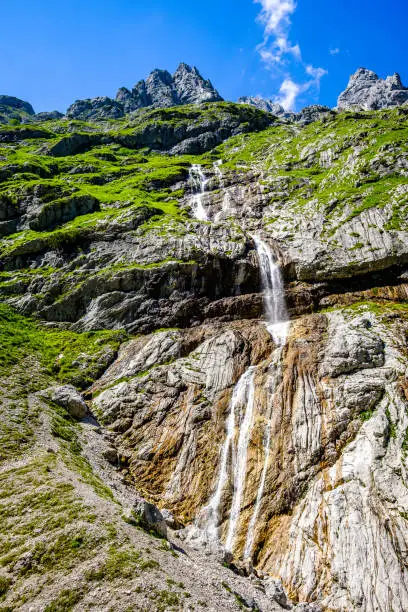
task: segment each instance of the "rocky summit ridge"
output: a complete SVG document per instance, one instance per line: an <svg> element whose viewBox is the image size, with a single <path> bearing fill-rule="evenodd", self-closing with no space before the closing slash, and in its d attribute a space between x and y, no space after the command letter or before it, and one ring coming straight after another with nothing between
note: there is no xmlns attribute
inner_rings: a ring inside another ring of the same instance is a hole
<svg viewBox="0 0 408 612"><path fill-rule="evenodd" d="M76 101L68 108L66 114L66 118L88 121L101 121L111 119L119 119L145 108L166 108L182 105L224 101L210 81L203 78L197 69L182 62L172 76L167 70L154 69L146 80L141 80L130 90L124 87L119 88L115 100L106 96ZM350 79L347 89L339 95L337 110L355 109L372 110L383 108L390 108L408 102L408 89L402 85L400 77L397 73L382 80L373 72L361 67ZM328 107L316 104L305 108L298 113L286 111L280 104L272 100L258 96L243 96L238 99L238 104L247 104L286 120L305 124L324 116L332 110ZM63 114L57 111L35 113L30 103L3 94L0 98L0 123L7 123L11 120L26 123L63 118Z"/></svg>
<svg viewBox="0 0 408 612"><path fill-rule="evenodd" d="M388 76L384 79L379 78L376 73L361 67L351 76L346 90L340 94L337 106L339 110L353 109L374 110L402 105L408 101L408 88L403 86L401 79L398 73Z"/></svg>
<svg viewBox="0 0 408 612"><path fill-rule="evenodd" d="M101 118L111 118L115 119L143 108L166 108L180 105L222 101L222 99L209 80L204 80L197 69L182 62L172 76L168 71L156 69L144 80L139 81L132 90L123 87L119 89L115 100L105 97L89 100L77 101L67 109L67 118L90 120Z"/></svg>
<svg viewBox="0 0 408 612"><path fill-rule="evenodd" d="M375 110L307 108L292 120L251 105L219 101L199 102L188 92L188 104L141 108L118 118L69 119L52 114L39 119L30 106L12 98L2 99L4 122L0 127L0 612L167 611L349 612L407 611L408 603L408 109L405 103ZM174 78L157 72L151 82L160 81L156 101L165 105L174 94ZM178 96L198 76L182 69Z"/></svg>

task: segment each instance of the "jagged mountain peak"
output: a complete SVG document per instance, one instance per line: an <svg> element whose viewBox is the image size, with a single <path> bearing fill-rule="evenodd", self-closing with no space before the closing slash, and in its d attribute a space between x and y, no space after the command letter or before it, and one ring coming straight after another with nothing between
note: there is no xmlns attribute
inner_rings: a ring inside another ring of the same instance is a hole
<svg viewBox="0 0 408 612"><path fill-rule="evenodd" d="M204 102L222 101L223 99L210 81L203 78L196 67L192 67L185 63L180 63L173 75L169 71L158 68L154 69L145 80L139 80L131 90L123 86L118 90L115 101L106 97L106 110L104 118L117 118L119 113L123 116L139 109L148 107L155 108L163 108L187 104L198 104ZM70 118L89 120L90 119L101 118L100 104L95 102L99 99L77 101L68 109L67 114ZM87 109L83 111L85 101Z"/></svg>
<svg viewBox="0 0 408 612"><path fill-rule="evenodd" d="M338 99L338 110L345 110L353 108L357 108L365 110L373 110L392 107L401 105L408 101L408 89L403 85L399 74L395 73L391 76L382 79L374 72L368 69L361 67L350 77L346 90L341 93Z"/></svg>

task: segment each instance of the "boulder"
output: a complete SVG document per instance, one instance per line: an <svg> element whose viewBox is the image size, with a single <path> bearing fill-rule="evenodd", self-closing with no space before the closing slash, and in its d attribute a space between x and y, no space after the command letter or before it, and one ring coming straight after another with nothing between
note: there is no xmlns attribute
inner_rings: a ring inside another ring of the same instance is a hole
<svg viewBox="0 0 408 612"><path fill-rule="evenodd" d="M51 388L48 393L49 398L58 405L66 409L70 416L77 419L81 419L86 415L87 409L86 404L81 395L73 385L64 385Z"/></svg>
<svg viewBox="0 0 408 612"><path fill-rule="evenodd" d="M166 524L169 528L175 530L179 530L183 528L183 524L178 521L177 519L171 511L166 509L161 509L161 513Z"/></svg>
<svg viewBox="0 0 408 612"><path fill-rule="evenodd" d="M285 609L290 609L292 606L288 598L282 583L278 580L269 577L264 581L265 591L266 595L271 599L276 602L280 605Z"/></svg>
<svg viewBox="0 0 408 612"><path fill-rule="evenodd" d="M117 466L119 461L118 457L118 453L116 449L112 447L107 447L102 453L102 455L106 461L112 465Z"/></svg>
<svg viewBox="0 0 408 612"><path fill-rule="evenodd" d="M139 524L148 530L152 530L162 537L167 538L167 526L164 517L158 508L153 504L148 502L142 498L135 500L132 509L132 514L137 520Z"/></svg>

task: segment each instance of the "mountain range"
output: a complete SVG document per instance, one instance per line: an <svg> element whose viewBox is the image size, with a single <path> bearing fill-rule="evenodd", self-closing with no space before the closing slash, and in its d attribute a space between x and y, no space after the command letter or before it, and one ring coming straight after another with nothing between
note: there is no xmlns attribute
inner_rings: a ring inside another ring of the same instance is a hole
<svg viewBox="0 0 408 612"><path fill-rule="evenodd" d="M115 100L106 96L76 101L66 111L66 118L87 121L96 121L106 119L118 119L144 108L166 108L182 105L224 101L209 79L204 80L197 68L181 63L172 76L168 71L156 69L145 80L141 80L130 90L124 87L119 88ZM348 86L339 96L337 110L354 109L373 110L400 105L408 101L408 89L402 85L400 77L397 73L383 80L370 70L360 68L350 79ZM41 121L63 118L63 114L55 111L36 114L29 103L10 96L0 95L0 122L6 123L11 119L24 122ZM238 103L251 105L259 109L289 120L303 122L316 114L329 111L328 107L316 105L299 113L288 112L279 104L270 99L244 96L238 99Z"/></svg>

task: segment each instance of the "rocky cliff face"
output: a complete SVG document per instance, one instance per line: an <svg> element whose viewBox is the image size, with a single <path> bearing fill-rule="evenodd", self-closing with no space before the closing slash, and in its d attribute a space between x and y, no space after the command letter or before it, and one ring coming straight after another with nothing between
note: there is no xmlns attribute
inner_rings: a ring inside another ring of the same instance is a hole
<svg viewBox="0 0 408 612"><path fill-rule="evenodd" d="M406 455L408 451L407 294L408 112L406 106L380 111L304 111L304 121L291 122L249 106L219 102L143 110L110 126L55 119L34 125L2 126L0 133L0 319L0 376L2 387L0 432L0 597L8 610L90 609L97 602L99 609L214 610L390 610L402 612L408 608ZM170 102L174 80L157 71L137 92L143 100L153 86L163 104ZM198 75L182 70L178 79L183 90Z"/></svg>
<svg viewBox="0 0 408 612"><path fill-rule="evenodd" d="M364 68L360 68L357 72L350 77L349 83L345 91L340 94L338 101L338 107L340 110L356 108L354 109L374 110L384 108L388 108L402 105L408 101L408 88L404 87L401 82L400 76L396 73L392 76L388 76L385 80L381 79L373 72Z"/></svg>

